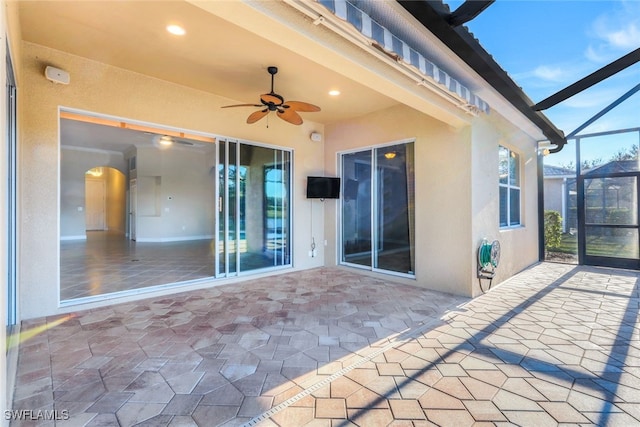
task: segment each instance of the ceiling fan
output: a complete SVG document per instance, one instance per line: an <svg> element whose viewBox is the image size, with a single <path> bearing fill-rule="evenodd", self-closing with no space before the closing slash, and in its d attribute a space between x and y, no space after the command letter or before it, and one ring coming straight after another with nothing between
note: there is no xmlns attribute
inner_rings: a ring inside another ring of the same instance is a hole
<svg viewBox="0 0 640 427"><path fill-rule="evenodd" d="M316 112L320 111L320 107L305 102L297 101L289 101L285 102L282 96L274 92L274 75L278 72L278 68L270 65L267 69L271 77L271 89L270 93L260 95L260 100L261 104L241 104L224 106L221 108L240 107L248 106L255 107L260 107L261 109L249 115L246 123L251 124L256 122L267 115L270 111L275 111L278 117L294 125L299 125L303 123L303 119L297 112Z"/></svg>

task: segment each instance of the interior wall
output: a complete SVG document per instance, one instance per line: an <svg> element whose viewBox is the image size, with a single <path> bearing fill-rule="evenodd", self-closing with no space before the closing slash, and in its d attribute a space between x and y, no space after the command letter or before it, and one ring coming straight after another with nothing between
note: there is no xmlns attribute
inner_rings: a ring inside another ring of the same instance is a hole
<svg viewBox="0 0 640 427"><path fill-rule="evenodd" d="M315 258L308 255L309 239L304 230L308 230L311 207L305 198L306 176L323 173L323 143L311 142L308 137L313 130L324 134L324 127L312 121L311 113L304 115L305 122L299 126L293 126L281 120L272 119L267 129L266 123L246 124L246 110L219 108L236 101L155 79L23 41L21 66L22 92L20 97L22 120L20 126L22 153L20 163L21 177L21 226L23 230L20 250L24 259L38 259L38 269L26 262L20 264L20 316L24 319L66 312L71 309L58 307L59 249L58 196L59 153L58 134L58 106L213 135L220 135L293 149L293 195L292 199L293 225L292 257L295 270L323 266L324 260L321 250ZM69 71L71 78L70 85L55 85L42 75L47 64ZM100 305L96 303L83 306L73 306L73 310Z"/></svg>
<svg viewBox="0 0 640 427"><path fill-rule="evenodd" d="M60 156L60 239L69 240L82 239L86 238L85 203L85 172L93 168L102 166L108 174L108 168L113 168L124 174L126 170L126 165L123 155L113 152L88 151L62 147ZM117 204L111 207L111 219L107 213L107 225L111 221L115 227L124 227L117 218L115 211ZM107 190L111 187L107 184ZM112 201L116 198L112 195ZM117 186L116 181L112 183Z"/></svg>
<svg viewBox="0 0 640 427"><path fill-rule="evenodd" d="M106 192L106 223L108 231L113 231L124 234L126 230L126 179L125 174L118 170L111 168L105 168Z"/></svg>
<svg viewBox="0 0 640 427"><path fill-rule="evenodd" d="M415 280L407 279L407 283L451 293L466 295L470 294L468 253L470 248L469 236L471 232L471 175L469 167L471 148L468 132L451 127L405 106L397 106L349 121L327 125L325 161L329 175L339 176L338 151L385 144L406 139L415 139L415 275ZM339 242L336 222L339 206L339 201L325 201L325 238L328 242L327 264L336 264Z"/></svg>
<svg viewBox="0 0 640 427"><path fill-rule="evenodd" d="M205 149L174 148L160 149L153 147L139 147L137 151L137 215L136 240L140 242L150 242L191 240L213 238L215 221L215 156L214 145Z"/></svg>

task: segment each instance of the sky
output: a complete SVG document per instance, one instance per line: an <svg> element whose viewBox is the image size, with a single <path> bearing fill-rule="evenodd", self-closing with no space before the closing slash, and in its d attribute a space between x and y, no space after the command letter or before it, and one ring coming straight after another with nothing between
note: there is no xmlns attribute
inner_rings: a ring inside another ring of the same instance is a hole
<svg viewBox="0 0 640 427"><path fill-rule="evenodd" d="M482 45L535 103L542 100L630 52L640 47L640 0L535 0L497 0L493 4L466 25ZM544 111L546 116L567 135L640 83L640 63L637 63L602 82ZM582 131L580 135L614 130L640 127L640 91ZM608 159L611 153L640 142L637 134L584 143L581 152L583 160L587 157ZM547 164L564 165L575 158L575 144L571 143L560 152L544 158ZM447 2L453 11L463 1L449 0Z"/></svg>

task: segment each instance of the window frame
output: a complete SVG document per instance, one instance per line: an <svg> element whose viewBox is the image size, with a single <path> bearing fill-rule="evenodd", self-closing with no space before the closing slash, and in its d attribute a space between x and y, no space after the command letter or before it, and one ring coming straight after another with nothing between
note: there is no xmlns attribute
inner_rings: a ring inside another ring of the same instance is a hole
<svg viewBox="0 0 640 427"><path fill-rule="evenodd" d="M507 229L523 227L522 214L522 170L521 154L499 143L498 148L498 187L499 209L498 220L500 229ZM502 182L500 175L501 150L506 150L508 162L507 166L506 183ZM517 221L512 221L512 208L511 197L512 191L517 191L518 195L518 216ZM503 210L503 200L500 196L500 190L504 188L506 191L505 207L506 213L506 224L503 224L500 217ZM511 174L513 162L516 162L516 177L512 178Z"/></svg>

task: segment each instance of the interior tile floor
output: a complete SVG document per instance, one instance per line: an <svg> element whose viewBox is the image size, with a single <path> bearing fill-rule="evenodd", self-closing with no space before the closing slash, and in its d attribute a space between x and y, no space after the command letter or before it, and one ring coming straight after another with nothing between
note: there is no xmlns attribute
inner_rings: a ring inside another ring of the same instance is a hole
<svg viewBox="0 0 640 427"><path fill-rule="evenodd" d="M209 289L23 322L22 333L41 327L44 331L23 342L20 351L13 409L69 411L70 420L57 422L62 426L431 426L514 425L523 426L592 425L623 426L640 425L640 297L638 272L547 263L533 267L471 300L364 276L350 269L326 268L283 274ZM20 421L11 425L53 426L55 421Z"/></svg>
<svg viewBox="0 0 640 427"><path fill-rule="evenodd" d="M136 242L128 239L121 233L110 231L87 231L87 240L69 240L60 242L60 297L62 301L168 284L208 278L215 276L215 241L211 239L169 242ZM262 253L248 253L245 248L240 255L240 268L244 271L274 266L274 258ZM224 263L221 261L220 270L224 271Z"/></svg>

